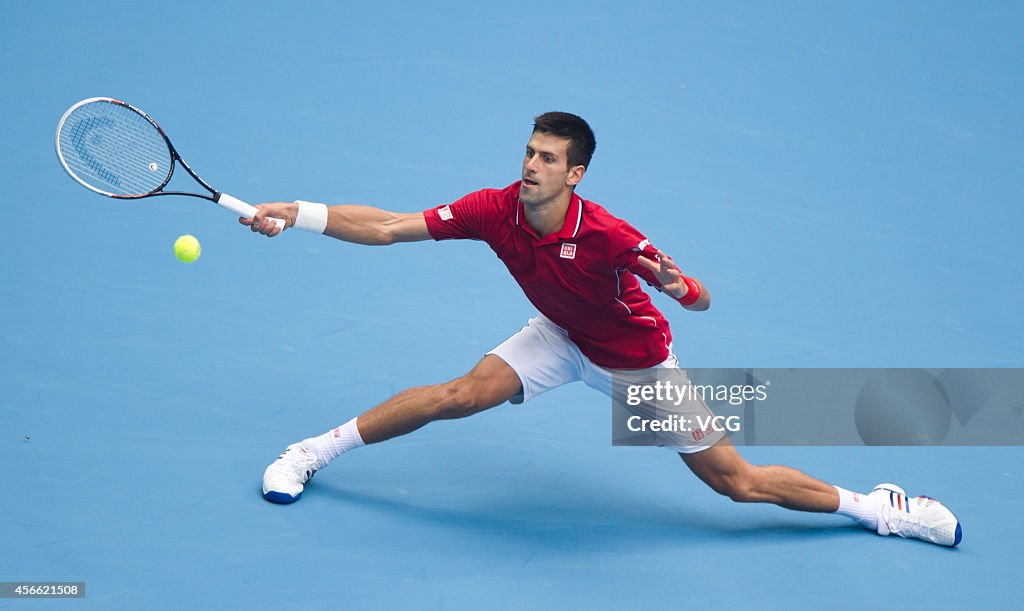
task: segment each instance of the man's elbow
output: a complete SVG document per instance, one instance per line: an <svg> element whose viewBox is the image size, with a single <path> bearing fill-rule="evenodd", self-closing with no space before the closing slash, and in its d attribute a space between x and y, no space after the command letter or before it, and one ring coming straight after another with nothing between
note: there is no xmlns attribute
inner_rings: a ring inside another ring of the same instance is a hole
<svg viewBox="0 0 1024 611"><path fill-rule="evenodd" d="M399 240L398 235L389 226L383 226L376 234L375 241L375 245L388 246L397 243Z"/></svg>
<svg viewBox="0 0 1024 611"><path fill-rule="evenodd" d="M697 300L691 304L682 306L686 309L692 311L704 311L709 309L711 304L711 299L710 294L704 286L698 280L698 284L700 289L700 294Z"/></svg>
<svg viewBox="0 0 1024 611"><path fill-rule="evenodd" d="M359 237L358 242L365 245L378 246L386 246L394 244L400 241L400 237L394 225L384 222L379 223L374 223L366 226Z"/></svg>
<svg viewBox="0 0 1024 611"><path fill-rule="evenodd" d="M386 245L398 243L422 241L431 238L426 222L422 214L416 213L398 214L380 224L379 229L382 235L380 243Z"/></svg>

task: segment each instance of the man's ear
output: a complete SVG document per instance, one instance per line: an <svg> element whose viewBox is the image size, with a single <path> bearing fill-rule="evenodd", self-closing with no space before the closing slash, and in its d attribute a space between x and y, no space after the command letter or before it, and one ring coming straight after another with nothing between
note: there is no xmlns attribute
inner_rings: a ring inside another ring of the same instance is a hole
<svg viewBox="0 0 1024 611"><path fill-rule="evenodd" d="M586 171L586 167L582 165L578 165L571 168L568 173L566 181L567 186L574 187L581 181Z"/></svg>

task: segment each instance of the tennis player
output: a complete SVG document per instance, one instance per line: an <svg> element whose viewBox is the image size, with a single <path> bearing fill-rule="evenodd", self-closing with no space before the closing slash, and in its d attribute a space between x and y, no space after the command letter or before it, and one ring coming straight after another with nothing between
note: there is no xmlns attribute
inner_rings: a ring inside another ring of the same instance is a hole
<svg viewBox="0 0 1024 611"><path fill-rule="evenodd" d="M239 219L253 231L272 237L292 226L357 244L378 245L428 240L473 239L485 241L506 266L539 313L519 331L484 356L468 374L443 384L408 389L326 433L292 444L264 471L263 496L275 504L298 501L310 476L347 451L409 433L433 421L467 417L508 401L518 404L564 384L579 380L611 396L613 372L677 366L668 322L641 287L641 279L690 312L707 310L712 300L702 282L686 274L637 229L574 192L586 172L597 144L591 128L581 117L558 111L537 116L523 159L520 180L504 188L475 191L451 203L415 213L396 213L365 206L303 202L262 204L253 220ZM800 511L843 514L879 534L915 538L951 547L961 542L962 529L955 515L933 498L907 496L899 486L882 483L866 495L835 487L786 466L756 466L743 459L723 433L708 430L701 439L681 433L667 444L699 478L717 492L737 502L765 502ZM698 398L681 409L696 414L707 413L707 406ZM285 219L284 230L266 218Z"/></svg>

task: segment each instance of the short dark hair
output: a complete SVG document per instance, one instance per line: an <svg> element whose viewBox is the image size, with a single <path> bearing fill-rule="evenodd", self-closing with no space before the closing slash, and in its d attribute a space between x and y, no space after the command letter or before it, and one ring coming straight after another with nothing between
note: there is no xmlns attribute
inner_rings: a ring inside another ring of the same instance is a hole
<svg viewBox="0 0 1024 611"><path fill-rule="evenodd" d="M535 118L533 131L568 139L570 143L568 150L568 166L573 167L579 165L589 167L593 154L596 148L596 140L593 132L585 120L578 116L570 113L553 111L542 114Z"/></svg>

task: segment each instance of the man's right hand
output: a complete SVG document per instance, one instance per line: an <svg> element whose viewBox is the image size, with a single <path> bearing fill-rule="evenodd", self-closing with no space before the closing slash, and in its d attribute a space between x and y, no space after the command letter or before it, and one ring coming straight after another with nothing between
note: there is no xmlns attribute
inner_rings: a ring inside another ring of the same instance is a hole
<svg viewBox="0 0 1024 611"><path fill-rule="evenodd" d="M239 222L244 225L249 226L252 231L270 237L277 236L286 229L294 226L298 211L298 203L275 202L256 205L258 210L253 219L239 218ZM267 220L267 217L281 219L286 223L280 229L277 223Z"/></svg>

